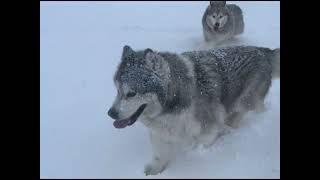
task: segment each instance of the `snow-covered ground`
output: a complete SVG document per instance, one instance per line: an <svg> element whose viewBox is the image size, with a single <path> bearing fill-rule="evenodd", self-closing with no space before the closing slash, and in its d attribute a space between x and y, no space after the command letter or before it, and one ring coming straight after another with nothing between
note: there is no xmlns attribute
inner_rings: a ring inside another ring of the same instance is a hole
<svg viewBox="0 0 320 180"><path fill-rule="evenodd" d="M152 153L147 131L141 123L137 123L132 127L121 130L114 128L111 119L107 116L106 111L111 105L116 93L112 78L120 59L122 48L126 43L134 49L152 48L160 51L180 52L204 48L201 23L201 19L208 2L144 2L40 2L40 9L40 53L41 62L40 75L40 113L41 122L40 135L40 174L41 178L145 178L143 171L144 164L150 160ZM163 173L151 178L280 178L280 80L275 80L266 101L269 110L261 114L248 114L241 127L221 139L210 149L192 151L180 156ZM240 43L275 48L280 46L280 2L247 2L235 2L244 10L245 26L245 33L239 37Z"/></svg>

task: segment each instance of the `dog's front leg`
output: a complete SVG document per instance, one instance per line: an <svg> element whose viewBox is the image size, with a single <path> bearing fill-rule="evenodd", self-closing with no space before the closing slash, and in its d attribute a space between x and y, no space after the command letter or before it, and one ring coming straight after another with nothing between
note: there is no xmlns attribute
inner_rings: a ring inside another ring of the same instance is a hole
<svg viewBox="0 0 320 180"><path fill-rule="evenodd" d="M174 158L176 150L176 146L171 142L166 141L164 138L159 135L155 134L151 132L150 134L150 138L154 156L152 161L145 166L145 170L144 171L145 175L155 175L161 173L167 166L172 158Z"/></svg>

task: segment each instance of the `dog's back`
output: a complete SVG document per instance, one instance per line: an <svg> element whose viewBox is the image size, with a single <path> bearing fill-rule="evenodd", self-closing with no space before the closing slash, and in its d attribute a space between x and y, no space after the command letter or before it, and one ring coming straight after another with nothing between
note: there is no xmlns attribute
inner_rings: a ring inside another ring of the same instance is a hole
<svg viewBox="0 0 320 180"><path fill-rule="evenodd" d="M221 96L214 98L221 101L227 109L230 109L237 99L239 97L249 88L256 88L260 85L264 85L264 88L260 98L263 99L270 86L273 75L276 73L281 74L277 70L281 68L276 64L280 64L280 58L276 59L275 53L280 55L280 49L272 50L267 48L263 48L250 46L238 46L234 47L228 47L205 51L189 52L183 53L183 55L187 56L195 63L195 67L199 66L201 71L197 72L201 77L205 77L207 80L201 83L202 91L207 89L209 93L214 93L208 96ZM215 84L218 85L221 92L216 92Z"/></svg>

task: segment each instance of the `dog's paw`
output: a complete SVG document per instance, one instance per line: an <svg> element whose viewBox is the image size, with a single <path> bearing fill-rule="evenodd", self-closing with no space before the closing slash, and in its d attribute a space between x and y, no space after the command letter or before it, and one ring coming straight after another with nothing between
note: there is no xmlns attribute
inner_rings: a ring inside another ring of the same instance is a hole
<svg viewBox="0 0 320 180"><path fill-rule="evenodd" d="M153 163L149 163L151 164L148 164L145 166L144 173L146 176L151 175L156 175L162 172L165 168L165 166L161 166L157 164Z"/></svg>

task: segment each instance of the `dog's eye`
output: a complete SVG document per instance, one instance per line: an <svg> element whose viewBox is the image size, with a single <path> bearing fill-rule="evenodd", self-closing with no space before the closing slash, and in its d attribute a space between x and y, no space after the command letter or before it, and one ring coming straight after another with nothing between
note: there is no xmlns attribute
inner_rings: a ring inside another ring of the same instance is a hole
<svg viewBox="0 0 320 180"><path fill-rule="evenodd" d="M213 15L212 17L215 18L217 16Z"/></svg>
<svg viewBox="0 0 320 180"><path fill-rule="evenodd" d="M129 92L129 94L128 92L126 96L129 98L130 97L134 97L136 94L136 92Z"/></svg>
<svg viewBox="0 0 320 180"><path fill-rule="evenodd" d="M220 18L224 17L222 16L218 17Z"/></svg>

